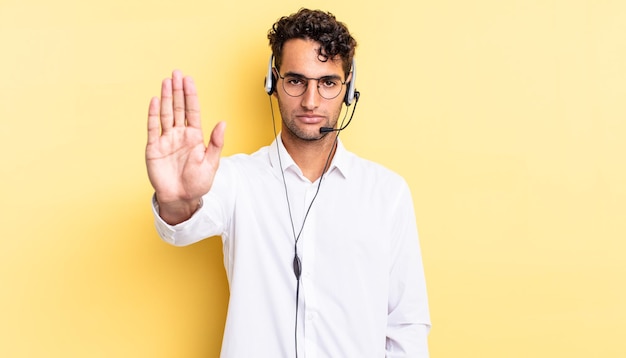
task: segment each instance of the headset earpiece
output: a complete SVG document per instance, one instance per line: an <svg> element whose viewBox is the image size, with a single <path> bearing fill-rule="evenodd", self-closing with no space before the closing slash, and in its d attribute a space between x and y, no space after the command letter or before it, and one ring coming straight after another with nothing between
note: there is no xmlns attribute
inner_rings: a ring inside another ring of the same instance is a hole
<svg viewBox="0 0 626 358"><path fill-rule="evenodd" d="M268 70L267 74L265 78L265 92L269 95L273 94L273 93L275 89L275 85L277 81L274 75L273 70L273 59L274 59L273 55L270 55L268 66Z"/></svg>
<svg viewBox="0 0 626 358"><path fill-rule="evenodd" d="M353 103L355 99L358 100L358 93L355 88L356 76L356 70L355 61L353 58L352 63L351 78L349 83L347 84L348 88L345 95L344 99L344 103L348 106L349 106Z"/></svg>

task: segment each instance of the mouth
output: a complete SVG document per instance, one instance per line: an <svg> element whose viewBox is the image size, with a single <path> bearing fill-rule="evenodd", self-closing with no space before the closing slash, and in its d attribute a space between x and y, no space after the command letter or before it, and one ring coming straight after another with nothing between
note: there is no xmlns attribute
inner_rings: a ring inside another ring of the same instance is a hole
<svg viewBox="0 0 626 358"><path fill-rule="evenodd" d="M325 117L320 115L310 114L303 114L305 115L301 115L295 116L299 119L298 120L305 124L317 124L322 123L325 121Z"/></svg>

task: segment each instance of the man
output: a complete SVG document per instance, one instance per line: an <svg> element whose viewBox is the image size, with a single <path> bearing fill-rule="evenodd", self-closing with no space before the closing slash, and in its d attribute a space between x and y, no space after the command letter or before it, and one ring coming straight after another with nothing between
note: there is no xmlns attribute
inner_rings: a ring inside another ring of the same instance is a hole
<svg viewBox="0 0 626 358"><path fill-rule="evenodd" d="M269 72L268 92L277 99L282 120L282 130L273 143L252 154L220 158L226 124L218 123L212 131L208 145L204 144L196 89L193 80L177 71L162 83L161 98L152 98L149 109L146 161L150 180L155 190L153 201L157 230L164 240L174 245L187 245L218 234L223 239L224 259L230 290L230 299L221 357L331 357L335 358L428 357L427 336L430 324L422 263L412 202L408 186L401 177L378 165L360 158L347 151L338 138L338 119L343 105L358 99L358 94L350 92L354 74L351 70L356 42L342 23L329 13L302 9L274 24L268 35L274 60Z"/></svg>

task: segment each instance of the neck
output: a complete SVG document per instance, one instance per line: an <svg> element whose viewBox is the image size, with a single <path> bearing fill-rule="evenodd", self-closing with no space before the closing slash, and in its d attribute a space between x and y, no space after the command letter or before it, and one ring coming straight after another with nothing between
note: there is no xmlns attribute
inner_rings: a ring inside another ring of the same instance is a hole
<svg viewBox="0 0 626 358"><path fill-rule="evenodd" d="M313 182L320 178L324 171L328 169L324 167L331 162L336 150L335 144L336 134L332 133L328 133L322 139L311 141L303 140L285 133L285 130L281 134L281 138L287 151L306 178Z"/></svg>

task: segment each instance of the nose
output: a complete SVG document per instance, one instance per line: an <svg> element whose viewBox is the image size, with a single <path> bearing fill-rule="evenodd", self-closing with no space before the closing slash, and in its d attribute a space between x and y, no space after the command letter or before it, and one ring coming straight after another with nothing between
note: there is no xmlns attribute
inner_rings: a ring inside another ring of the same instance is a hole
<svg viewBox="0 0 626 358"><path fill-rule="evenodd" d="M318 107L320 103L321 99L321 95L319 94L317 81L313 82L315 80L309 80L307 87L302 97L301 106L308 110L312 110Z"/></svg>

